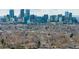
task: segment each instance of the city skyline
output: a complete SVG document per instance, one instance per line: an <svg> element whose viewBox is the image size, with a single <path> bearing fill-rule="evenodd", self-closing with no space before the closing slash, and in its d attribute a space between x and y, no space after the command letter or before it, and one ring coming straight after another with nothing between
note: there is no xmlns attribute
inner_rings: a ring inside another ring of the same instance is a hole
<svg viewBox="0 0 79 59"><path fill-rule="evenodd" d="M73 13L73 15L79 15L79 9L30 9L30 14L34 14L40 16L44 15L45 14L52 15L63 14L64 16L64 12L67 11ZM9 10L11 9L3 9L1 10L0 8L0 16L3 16L9 14ZM16 16L19 16L20 12L20 9L14 9L14 12Z"/></svg>

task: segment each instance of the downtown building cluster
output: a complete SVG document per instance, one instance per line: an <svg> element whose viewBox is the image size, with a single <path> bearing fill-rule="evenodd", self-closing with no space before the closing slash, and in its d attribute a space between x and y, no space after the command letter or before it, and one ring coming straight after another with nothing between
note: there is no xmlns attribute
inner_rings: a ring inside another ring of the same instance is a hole
<svg viewBox="0 0 79 59"><path fill-rule="evenodd" d="M71 12L65 12L65 15L60 14L56 15L52 15L44 14L43 16L39 16L32 14L30 14L30 10L28 9L21 9L20 12L19 16L17 16L14 14L14 10L12 9L9 10L9 14L7 14L7 15L2 17L1 19L0 17L0 23L9 23L22 24L37 24L50 23L54 23L67 24L78 24L79 23L77 19L75 18L77 17L73 17Z"/></svg>
<svg viewBox="0 0 79 59"><path fill-rule="evenodd" d="M54 22L64 24L78 24L79 23L77 19L75 18L77 17L73 17L71 12L65 12L65 15L60 14L56 15L51 15L50 18L50 22Z"/></svg>

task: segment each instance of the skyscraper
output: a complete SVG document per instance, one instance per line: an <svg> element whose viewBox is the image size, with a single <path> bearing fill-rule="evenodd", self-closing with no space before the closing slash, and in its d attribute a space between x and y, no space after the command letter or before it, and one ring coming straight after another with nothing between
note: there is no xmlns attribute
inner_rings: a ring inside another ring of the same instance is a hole
<svg viewBox="0 0 79 59"><path fill-rule="evenodd" d="M29 17L30 13L30 11L31 10L27 9L26 8L25 15Z"/></svg>
<svg viewBox="0 0 79 59"><path fill-rule="evenodd" d="M14 10L12 8L10 11L9 9L9 14L12 19L14 16Z"/></svg>
<svg viewBox="0 0 79 59"><path fill-rule="evenodd" d="M69 18L67 17L69 17L69 12L65 12L65 17Z"/></svg>
<svg viewBox="0 0 79 59"><path fill-rule="evenodd" d="M58 14L58 20L61 24L62 20L62 14Z"/></svg>
<svg viewBox="0 0 79 59"><path fill-rule="evenodd" d="M69 24L70 18L69 20L70 15L69 17L70 12L65 12L65 17L64 22L67 24Z"/></svg>
<svg viewBox="0 0 79 59"><path fill-rule="evenodd" d="M50 18L50 22L55 22L56 15L51 15Z"/></svg>
<svg viewBox="0 0 79 59"><path fill-rule="evenodd" d="M24 9L21 9L20 12L20 17L24 17Z"/></svg>
<svg viewBox="0 0 79 59"><path fill-rule="evenodd" d="M30 15L30 10L28 9L25 10L24 22L27 23L28 19L29 21Z"/></svg>
<svg viewBox="0 0 79 59"><path fill-rule="evenodd" d="M35 23L36 21L36 15L32 14L34 15L30 15L30 21L31 23Z"/></svg>
<svg viewBox="0 0 79 59"><path fill-rule="evenodd" d="M42 18L44 24L45 23L46 23L48 19L48 14L44 14L43 18L42 16L43 20Z"/></svg>

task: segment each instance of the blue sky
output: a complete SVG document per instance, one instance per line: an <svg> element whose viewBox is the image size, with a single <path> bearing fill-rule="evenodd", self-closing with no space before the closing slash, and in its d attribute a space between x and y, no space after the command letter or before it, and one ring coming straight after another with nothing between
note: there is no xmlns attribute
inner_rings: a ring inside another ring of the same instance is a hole
<svg viewBox="0 0 79 59"><path fill-rule="evenodd" d="M73 13L73 15L79 15L79 9L32 9L31 8L30 13L33 14L40 16L46 14L53 15L56 14L54 15L60 14L64 14L65 11L68 11ZM0 16L1 16L5 15L9 13L9 11L8 13L9 9L0 9ZM15 15L19 15L19 11L21 11L19 9L15 9Z"/></svg>

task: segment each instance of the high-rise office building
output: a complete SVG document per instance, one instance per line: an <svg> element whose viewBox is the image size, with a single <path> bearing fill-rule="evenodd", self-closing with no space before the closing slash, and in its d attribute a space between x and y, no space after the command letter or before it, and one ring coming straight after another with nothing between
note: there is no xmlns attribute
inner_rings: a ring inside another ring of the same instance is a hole
<svg viewBox="0 0 79 59"><path fill-rule="evenodd" d="M48 19L48 14L44 14L44 16L42 18L43 23L46 23Z"/></svg>
<svg viewBox="0 0 79 59"><path fill-rule="evenodd" d="M72 17L72 13L70 13L69 16Z"/></svg>
<svg viewBox="0 0 79 59"><path fill-rule="evenodd" d="M12 19L14 16L14 10L12 8L10 11L9 9L9 14Z"/></svg>
<svg viewBox="0 0 79 59"><path fill-rule="evenodd" d="M69 12L66 11L65 13L65 17L69 17Z"/></svg>
<svg viewBox="0 0 79 59"><path fill-rule="evenodd" d="M30 23L35 23L37 18L36 15L30 15Z"/></svg>
<svg viewBox="0 0 79 59"><path fill-rule="evenodd" d="M25 10L24 22L27 23L28 19L29 21L30 15L30 10L28 9Z"/></svg>
<svg viewBox="0 0 79 59"><path fill-rule="evenodd" d="M14 16L15 23L16 22L18 22L18 20L17 16Z"/></svg>
<svg viewBox="0 0 79 59"><path fill-rule="evenodd" d="M55 22L56 15L51 15L50 18L50 22Z"/></svg>
<svg viewBox="0 0 79 59"><path fill-rule="evenodd" d="M62 22L62 14L58 14L58 21L61 22Z"/></svg>
<svg viewBox="0 0 79 59"><path fill-rule="evenodd" d="M30 16L30 11L31 10L27 9L25 11L25 16L29 16L28 17Z"/></svg>
<svg viewBox="0 0 79 59"><path fill-rule="evenodd" d="M65 24L69 24L70 19L69 18L70 16L69 15L70 13L69 12L65 12L65 17L64 22Z"/></svg>
<svg viewBox="0 0 79 59"><path fill-rule="evenodd" d="M12 23L14 22L14 10L12 9L9 10L9 16L10 16L9 22L8 19L7 20L8 22Z"/></svg>
<svg viewBox="0 0 79 59"><path fill-rule="evenodd" d="M69 13L69 21L68 19L69 24L72 24L73 22L72 17L72 13Z"/></svg>
<svg viewBox="0 0 79 59"><path fill-rule="evenodd" d="M20 12L20 17L24 17L24 9L21 9Z"/></svg>
<svg viewBox="0 0 79 59"><path fill-rule="evenodd" d="M72 17L72 24L78 24L78 19L77 21L76 17Z"/></svg>
<svg viewBox="0 0 79 59"><path fill-rule="evenodd" d="M35 22L37 24L44 23L44 19L42 19L42 16L37 16Z"/></svg>

